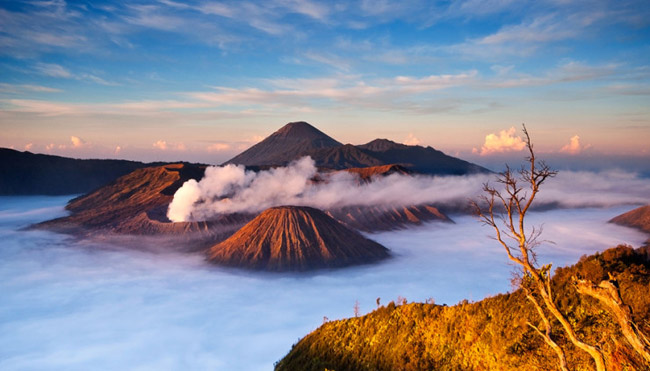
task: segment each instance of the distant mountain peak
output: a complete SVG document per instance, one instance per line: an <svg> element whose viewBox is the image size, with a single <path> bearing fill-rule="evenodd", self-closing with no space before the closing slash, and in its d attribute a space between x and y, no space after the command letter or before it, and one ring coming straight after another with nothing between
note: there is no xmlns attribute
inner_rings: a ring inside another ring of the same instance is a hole
<svg viewBox="0 0 650 371"><path fill-rule="evenodd" d="M285 125L274 133L272 135L288 137L296 137L308 139L324 138L333 139L315 127L306 122L302 121L298 121L296 122L291 122Z"/></svg>
<svg viewBox="0 0 650 371"><path fill-rule="evenodd" d="M288 123L284 126L260 142L225 163L240 164L250 166L277 166L285 165L292 161L313 151L328 148L340 147L342 144L306 122L302 121Z"/></svg>

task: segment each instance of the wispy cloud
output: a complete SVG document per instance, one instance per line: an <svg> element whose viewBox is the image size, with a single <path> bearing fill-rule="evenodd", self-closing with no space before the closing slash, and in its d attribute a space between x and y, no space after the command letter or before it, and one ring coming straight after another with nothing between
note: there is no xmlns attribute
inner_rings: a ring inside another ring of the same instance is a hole
<svg viewBox="0 0 650 371"><path fill-rule="evenodd" d="M0 83L0 93L28 93L32 92L41 93L56 93L63 91L60 89L39 85L23 84L18 84Z"/></svg>
<svg viewBox="0 0 650 371"><path fill-rule="evenodd" d="M93 74L84 72L78 73L72 73L66 68L58 64L44 63L36 63L33 68L36 73L50 77L66 79L72 79L91 82L102 85L109 86L115 86L120 84L106 80Z"/></svg>

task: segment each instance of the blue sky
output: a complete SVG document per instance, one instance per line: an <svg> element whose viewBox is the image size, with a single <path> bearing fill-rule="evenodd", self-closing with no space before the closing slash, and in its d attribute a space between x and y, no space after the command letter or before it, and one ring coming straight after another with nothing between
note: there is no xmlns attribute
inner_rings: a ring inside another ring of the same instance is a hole
<svg viewBox="0 0 650 371"><path fill-rule="evenodd" d="M429 145L449 153L485 163L504 154L518 154L521 149L518 131L509 129L527 123L539 150L555 157L621 156L648 157L650 133L650 4L646 1L506 1L318 1L303 0L174 2L165 0L124 2L5 1L0 4L0 146L77 157L110 157L149 160L187 160L220 163L290 121L306 120L342 142L360 144L381 136L405 143Z"/></svg>

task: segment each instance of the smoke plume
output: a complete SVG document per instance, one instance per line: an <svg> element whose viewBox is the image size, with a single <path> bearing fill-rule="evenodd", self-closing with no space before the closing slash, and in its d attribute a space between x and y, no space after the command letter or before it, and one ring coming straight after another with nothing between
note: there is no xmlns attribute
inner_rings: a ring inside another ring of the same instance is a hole
<svg viewBox="0 0 650 371"><path fill-rule="evenodd" d="M312 158L305 157L286 166L258 172L247 170L242 166L231 165L207 168L203 179L199 181L189 180L177 191L168 210L168 218L174 222L208 220L218 215L240 212L256 213L273 206L288 205L310 206L322 209L330 209L348 206L407 206L427 203L441 205L466 203L468 199L478 197L485 182L496 183L494 174L481 174L462 176L435 176L394 174L376 177L370 182L362 182L357 174L342 171L319 175ZM620 171L612 171L595 173L566 171L546 182L537 202L538 206L545 204L567 207L605 207L624 204L646 204L650 198L650 183L634 174ZM314 181L317 176L320 180Z"/></svg>

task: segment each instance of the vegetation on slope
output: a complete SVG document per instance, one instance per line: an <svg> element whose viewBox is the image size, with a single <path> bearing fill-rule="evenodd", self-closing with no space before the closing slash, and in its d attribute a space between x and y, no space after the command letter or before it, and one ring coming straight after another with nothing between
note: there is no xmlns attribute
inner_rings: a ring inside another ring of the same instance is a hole
<svg viewBox="0 0 650 371"><path fill-rule="evenodd" d="M527 325L527 320L537 324L538 314L521 289L512 293L500 295L474 303L463 302L451 307L418 303L396 305L392 302L365 316L326 323L294 345L292 349L277 365L277 370L470 370L521 370L556 369L557 358L553 351L533 329ZM650 271L649 250L618 246L602 253L582 258L575 266L557 269L553 279L553 288L559 298L557 304L575 327L579 336L591 344L598 344L604 353L607 368L613 370L641 370L650 367L632 350L608 312L594 299L577 293L570 277L577 276L597 282L607 279L609 273L617 278L623 300L631 307L635 321L646 335L650 333ZM572 346L558 326L554 326L553 336L566 351L569 369L588 370L594 365L588 355Z"/></svg>

